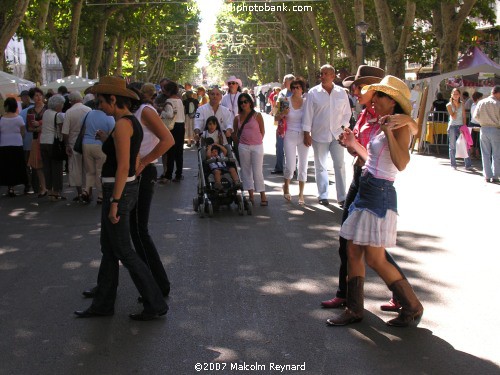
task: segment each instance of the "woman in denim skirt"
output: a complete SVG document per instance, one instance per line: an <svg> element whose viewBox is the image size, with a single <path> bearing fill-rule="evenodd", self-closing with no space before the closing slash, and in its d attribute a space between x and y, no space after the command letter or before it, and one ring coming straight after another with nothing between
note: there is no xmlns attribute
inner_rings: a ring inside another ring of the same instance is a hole
<svg viewBox="0 0 500 375"><path fill-rule="evenodd" d="M74 312L79 317L84 318L108 316L113 315L119 276L119 260L126 267L141 296L144 308L142 312L129 315L131 319L144 321L154 319L167 313L168 307L156 282L149 268L134 250L131 243L130 222L130 213L136 204L139 184L136 178L136 167L140 148L143 137L143 131L140 123L130 110L133 101L140 100L135 92L127 88L125 80L117 77L102 77L97 85L92 88L91 92L97 95L100 109L115 118L115 127L103 143L103 152L107 155L102 170L103 204L101 218L101 244L102 258L99 270L97 286L92 304L88 309Z"/></svg>
<svg viewBox="0 0 500 375"><path fill-rule="evenodd" d="M393 115L402 113L409 115L411 111L410 92L404 82L393 76L385 76L381 82L365 86L362 90L362 94L368 93L372 95L372 101L375 111L379 116L380 131L371 138L366 149L356 141L353 133L349 129L345 130L343 140L345 146L358 154L365 162L360 179L358 194L350 207L348 217L341 227L340 235L348 241L348 274L346 310L341 314L326 321L331 326L345 325L361 321L364 313L364 294L365 262L378 273L401 304L398 317L387 322L388 325L401 327L418 324L423 313L423 307L408 282L393 264L388 261L385 255L385 248L396 246L397 196L393 184L396 174L405 168L410 159L408 146L410 142L410 131L408 127L398 127Z"/></svg>

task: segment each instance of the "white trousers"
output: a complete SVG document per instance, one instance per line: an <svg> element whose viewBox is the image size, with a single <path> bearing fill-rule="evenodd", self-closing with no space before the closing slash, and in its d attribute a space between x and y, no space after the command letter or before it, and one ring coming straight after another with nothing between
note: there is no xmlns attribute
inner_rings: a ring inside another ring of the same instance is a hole
<svg viewBox="0 0 500 375"><path fill-rule="evenodd" d="M83 155L73 151L72 156L68 157L69 181L69 185L73 187L81 187L85 185L84 181L83 160Z"/></svg>
<svg viewBox="0 0 500 375"><path fill-rule="evenodd" d="M88 192L90 187L94 187L97 189L99 197L102 197L102 192L101 177L102 167L106 159L106 155L102 151L102 145L98 144L83 144L83 158L85 170L85 188L84 190Z"/></svg>
<svg viewBox="0 0 500 375"><path fill-rule="evenodd" d="M244 190L253 190L258 193L265 191L265 186L263 174L263 170L264 148L263 144L257 145L248 145L240 143L238 147L240 160L241 176Z"/></svg>
<svg viewBox="0 0 500 375"><path fill-rule="evenodd" d="M298 154L298 174L297 179L304 182L307 181L308 155L309 151L309 147L305 146L304 143L303 132L299 131L287 130L284 139L284 152L285 156L284 179L292 179L296 164L296 159Z"/></svg>
<svg viewBox="0 0 500 375"><path fill-rule="evenodd" d="M325 143L317 142L313 140L312 144L314 152L315 174L318 191L318 195L319 199L328 199L328 188L329 184L328 173L328 168L327 164L328 160L328 154L330 153L334 166L335 181L337 197L337 201L344 201L346 197L346 175L344 159L344 148L335 140L329 143Z"/></svg>

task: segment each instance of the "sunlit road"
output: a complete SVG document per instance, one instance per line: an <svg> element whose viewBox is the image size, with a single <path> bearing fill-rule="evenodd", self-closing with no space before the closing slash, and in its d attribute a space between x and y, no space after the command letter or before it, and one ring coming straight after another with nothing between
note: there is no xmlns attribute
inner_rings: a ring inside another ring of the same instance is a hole
<svg viewBox="0 0 500 375"><path fill-rule="evenodd" d="M486 184L478 172L452 171L446 158L413 154L411 164L397 179L399 206L398 247L391 251L410 279L426 310L418 329L400 329L387 327L384 322L394 316L377 308L391 296L382 281L372 272L367 277L364 322L347 327L326 327L325 322L335 311L320 309L319 301L331 297L337 285L338 259L337 250L341 211L335 204L325 207L318 205L311 158L305 208L297 204L297 183L292 184L293 203L287 203L282 196L281 177L269 174L274 166L274 129L267 116L265 171L269 207L255 207L252 216L239 216L236 207L219 211L211 218L201 218L192 210L192 200L196 193L196 153L194 149L185 149L185 180L178 184L158 185L152 210L151 229L172 282L169 312L166 317L150 322L132 322L127 315L140 310L136 291L126 270L122 271L114 317L77 320L72 311L89 306L90 302L81 296L81 291L95 283L100 258L99 241L100 206L82 206L69 201L55 203L33 197L0 197L0 374L237 374L242 373L275 374L500 374L498 311L500 307L498 295L500 185ZM335 202L335 185L330 185L331 202ZM66 196L73 198L73 190L66 187ZM352 157L346 156L348 174Z"/></svg>

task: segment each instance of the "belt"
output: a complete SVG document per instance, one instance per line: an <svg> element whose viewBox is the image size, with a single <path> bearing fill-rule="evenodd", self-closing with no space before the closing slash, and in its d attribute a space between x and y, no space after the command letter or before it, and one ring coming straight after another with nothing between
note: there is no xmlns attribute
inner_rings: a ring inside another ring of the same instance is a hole
<svg viewBox="0 0 500 375"><path fill-rule="evenodd" d="M115 177L102 177L101 180L102 183L114 183L115 181ZM136 176L130 176L132 177L127 177L126 182L131 182L135 180L136 178Z"/></svg>

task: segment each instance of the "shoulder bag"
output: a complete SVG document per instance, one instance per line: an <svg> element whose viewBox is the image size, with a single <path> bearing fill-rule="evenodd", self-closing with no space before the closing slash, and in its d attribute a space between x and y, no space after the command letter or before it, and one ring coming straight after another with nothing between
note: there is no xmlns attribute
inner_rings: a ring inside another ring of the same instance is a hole
<svg viewBox="0 0 500 375"><path fill-rule="evenodd" d="M61 161L65 159L67 155L66 154L65 145L63 140L62 139L62 134L58 131L57 126L57 112L54 118L54 138L52 146L52 158L55 160Z"/></svg>
<svg viewBox="0 0 500 375"><path fill-rule="evenodd" d="M75 144L73 148L74 151L80 154L83 154L83 139L85 134L86 128L86 124L85 126L87 116L89 112L88 112L85 117L83 121L83 123L77 138L75 142Z"/></svg>

